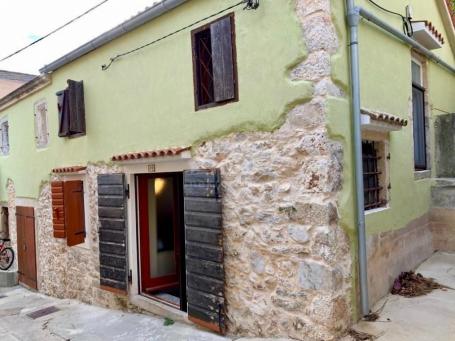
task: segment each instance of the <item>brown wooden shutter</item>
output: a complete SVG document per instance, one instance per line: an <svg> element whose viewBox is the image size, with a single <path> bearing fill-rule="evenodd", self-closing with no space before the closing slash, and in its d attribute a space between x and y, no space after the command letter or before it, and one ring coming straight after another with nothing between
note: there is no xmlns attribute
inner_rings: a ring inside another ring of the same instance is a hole
<svg viewBox="0 0 455 341"><path fill-rule="evenodd" d="M53 234L55 238L66 238L65 227L65 220L64 197L64 181L55 181L51 183L52 210L53 222Z"/></svg>
<svg viewBox="0 0 455 341"><path fill-rule="evenodd" d="M184 208L187 285L188 313L189 319L195 323L220 333L225 333L224 281L223 247L220 180L220 174L218 170L190 170L184 172Z"/></svg>
<svg viewBox="0 0 455 341"><path fill-rule="evenodd" d="M99 230L100 270L100 283L101 287L105 287L112 288L126 292L128 287L128 276L127 267L128 261L127 254L127 222L126 187L124 174L103 174L98 176L98 212L100 225Z"/></svg>
<svg viewBox="0 0 455 341"><path fill-rule="evenodd" d="M68 90L69 98L68 102L70 115L69 124L69 129L71 134L80 134L85 133L85 107L84 100L83 83L82 81L78 82L72 80L68 80Z"/></svg>
<svg viewBox="0 0 455 341"><path fill-rule="evenodd" d="M65 224L67 239L67 245L72 246L84 243L85 237L85 225L84 200L83 181L78 180L76 181L68 181L64 183Z"/></svg>
<svg viewBox="0 0 455 341"><path fill-rule="evenodd" d="M218 102L229 100L235 98L235 77L233 51L232 22L233 18L228 16L211 24L210 28L211 34L212 56L213 71L214 93L215 101Z"/></svg>
<svg viewBox="0 0 455 341"><path fill-rule="evenodd" d="M58 109L59 125L58 136L60 137L64 137L69 136L70 132L69 131L69 109L68 94L68 90L66 89L58 92L57 93Z"/></svg>

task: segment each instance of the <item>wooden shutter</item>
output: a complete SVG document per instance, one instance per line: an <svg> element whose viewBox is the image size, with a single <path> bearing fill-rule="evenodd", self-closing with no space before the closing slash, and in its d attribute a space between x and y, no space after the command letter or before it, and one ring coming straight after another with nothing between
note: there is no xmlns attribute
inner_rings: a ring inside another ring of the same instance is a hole
<svg viewBox="0 0 455 341"><path fill-rule="evenodd" d="M67 89L57 92L58 108L59 123L59 127L58 136L60 137L64 137L69 136L70 132L69 131L69 108L68 95L68 91Z"/></svg>
<svg viewBox="0 0 455 341"><path fill-rule="evenodd" d="M202 326L221 333L225 333L224 284L224 276L222 230L220 182L220 174L218 170L190 170L184 172L184 208L187 282L188 315L190 320Z"/></svg>
<svg viewBox="0 0 455 341"><path fill-rule="evenodd" d="M66 238L65 227L65 221L64 198L64 181L55 181L51 183L52 208L53 224L53 234L55 238Z"/></svg>
<svg viewBox="0 0 455 341"><path fill-rule="evenodd" d="M72 80L68 80L68 96L69 94L68 103L70 115L69 118L69 130L71 134L81 134L85 133L85 107L84 100L83 83L82 81L78 82Z"/></svg>
<svg viewBox="0 0 455 341"><path fill-rule="evenodd" d="M117 289L123 291L127 291L128 286L127 257L127 238L126 191L124 174L104 174L98 176L98 212L100 225L99 230L100 268L100 282L101 286Z"/></svg>
<svg viewBox="0 0 455 341"><path fill-rule="evenodd" d="M35 118L35 138L37 147L44 147L48 144L48 139L47 114L47 102L40 102L35 105L35 110L34 114Z"/></svg>
<svg viewBox="0 0 455 341"><path fill-rule="evenodd" d="M85 237L85 225L84 202L84 198L83 181L78 180L76 181L66 181L64 184L64 196L65 218L65 224L67 239L67 245L72 246L84 243Z"/></svg>
<svg viewBox="0 0 455 341"><path fill-rule="evenodd" d="M210 28L211 34L212 56L213 71L214 93L215 101L218 102L229 100L235 98L235 77L233 51L232 22L231 23L232 17L228 16L211 24Z"/></svg>

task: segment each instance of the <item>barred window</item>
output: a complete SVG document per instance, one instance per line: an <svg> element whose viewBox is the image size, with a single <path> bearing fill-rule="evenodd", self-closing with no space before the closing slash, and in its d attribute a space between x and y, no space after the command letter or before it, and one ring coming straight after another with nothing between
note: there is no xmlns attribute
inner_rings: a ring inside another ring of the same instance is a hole
<svg viewBox="0 0 455 341"><path fill-rule="evenodd" d="M364 197L364 206L365 210L368 210L385 206L386 205L386 201L384 197L384 186L382 172L380 165L384 164L381 156L378 151L378 146L379 142L364 140L362 143L363 169Z"/></svg>

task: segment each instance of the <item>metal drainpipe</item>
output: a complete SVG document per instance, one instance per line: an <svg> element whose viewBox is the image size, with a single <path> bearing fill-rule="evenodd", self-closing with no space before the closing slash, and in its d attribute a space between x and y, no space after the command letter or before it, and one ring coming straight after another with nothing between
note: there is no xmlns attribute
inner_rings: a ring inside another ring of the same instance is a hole
<svg viewBox="0 0 455 341"><path fill-rule="evenodd" d="M359 10L355 7L354 0L346 0L347 14L347 19L349 27L350 42L349 46L350 50L350 62L351 84L353 130L352 137L355 166L355 170L356 208L355 206L358 240L359 283L360 288L361 308L362 317L369 314L368 282L367 267L366 239L365 224L364 199L362 152L360 98L360 75L359 66L358 35L358 27L360 19Z"/></svg>

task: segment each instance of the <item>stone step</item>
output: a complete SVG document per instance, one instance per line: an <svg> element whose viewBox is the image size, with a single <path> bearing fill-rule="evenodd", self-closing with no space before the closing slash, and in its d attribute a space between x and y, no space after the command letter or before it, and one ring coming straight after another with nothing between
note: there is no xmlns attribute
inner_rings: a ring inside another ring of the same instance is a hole
<svg viewBox="0 0 455 341"><path fill-rule="evenodd" d="M18 283L18 276L17 271L0 271L0 287L12 287L17 285Z"/></svg>

